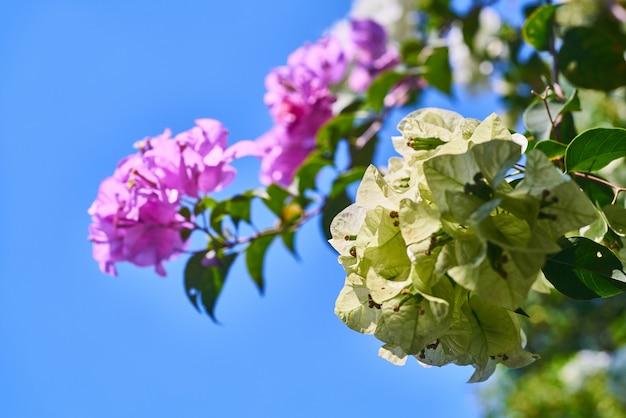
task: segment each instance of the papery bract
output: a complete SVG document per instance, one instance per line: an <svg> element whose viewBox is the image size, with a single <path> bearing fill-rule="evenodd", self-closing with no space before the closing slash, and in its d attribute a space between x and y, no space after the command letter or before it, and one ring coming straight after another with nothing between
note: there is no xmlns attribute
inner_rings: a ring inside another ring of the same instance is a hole
<svg viewBox="0 0 626 418"><path fill-rule="evenodd" d="M340 82L345 75L347 67L347 62L346 55L339 40L335 37L331 35L326 35L314 43L308 43L294 51L288 58L287 63L289 67L294 67L301 66L310 70L326 84L332 84Z"/></svg>
<svg viewBox="0 0 626 418"><path fill-rule="evenodd" d="M341 36L332 33L323 37L315 43L306 44L289 55L287 65L275 68L267 76L265 82L267 90L264 100L276 125L256 140L259 145L247 151L238 146L238 156L253 155L263 160L261 182L267 184L274 182L284 185L290 184L297 169L315 148L315 137L318 131L333 115L333 105L337 99L333 89L345 81L346 71L350 69L347 82L352 90L360 93L364 92L377 74L399 64L399 56L394 48L388 46L385 30L371 19L351 21L348 39L344 42L340 41ZM403 103L404 93L400 92L390 102Z"/></svg>
<svg viewBox="0 0 626 418"><path fill-rule="evenodd" d="M226 153L228 132L219 121L212 119L198 119L194 128L179 134L171 140L161 137L144 140L141 148L144 160L149 169L160 179L164 187L178 190L181 194L197 198L201 193L209 193L221 190L233 181L236 173L233 167L228 164L233 159Z"/></svg>
<svg viewBox="0 0 626 418"><path fill-rule="evenodd" d="M97 198L88 211L92 218L92 223L89 228L89 239L93 244L93 256L99 262L100 268L104 273L116 275L115 262L128 261L139 266L154 266L159 275L166 275L162 263L183 251L185 246L180 234L181 228L191 228L187 220L178 213L179 205L178 192L164 190L140 177L142 166L137 166L126 172L130 165L124 160L114 176L105 179L101 184Z"/></svg>
<svg viewBox="0 0 626 418"><path fill-rule="evenodd" d="M229 164L235 158L235 151L227 149L227 132L220 122L212 119L198 119L195 127L172 138L169 129L159 136L146 138L136 144L140 152L124 158L118 165L113 175L102 182L97 197L88 212L92 217L92 223L89 228L89 239L93 244L93 254L103 272L116 275L115 262L128 261L138 266L154 266L159 275L166 275L162 263L183 252L186 245L180 231L194 228L192 220L181 215L181 200L184 196L196 198L203 194L221 190L232 182L235 176L235 169Z"/></svg>
<svg viewBox="0 0 626 418"><path fill-rule="evenodd" d="M257 140L257 156L263 158L261 166L260 181L264 184L268 184L275 183L283 185L288 185L291 181L297 169L315 147L314 136L306 136L290 135L290 132L282 126L277 125Z"/></svg>
<svg viewBox="0 0 626 418"><path fill-rule="evenodd" d="M305 124L312 126L319 126L332 115L331 106L335 99L331 93L325 80L309 68L303 65L279 67L271 71L266 78L266 86L268 90L265 96L265 101L275 122L282 125Z"/></svg>
<svg viewBox="0 0 626 418"><path fill-rule="evenodd" d="M580 189L537 150L529 151L523 179L511 185L506 179L520 159L525 139L512 135L494 113L482 121L464 118L456 113L437 109L421 109L403 118L398 127L403 136L394 138L394 147L403 156L390 159L388 172L384 175L372 165L366 172L356 194L355 203L337 215L331 224L331 244L340 253L339 260L346 271L346 283L337 301L335 312L351 328L364 333L372 333L385 344L380 352L383 357L401 365L408 354L427 364L440 366L449 363L474 366L476 370L470 382L484 381L493 373L498 362L510 367L523 367L538 357L523 350L518 317L511 312L521 307L538 279L547 255L560 251L557 239L594 221L596 216L593 206Z"/></svg>
<svg viewBox="0 0 626 418"><path fill-rule="evenodd" d="M387 44L387 36L383 27L371 19L364 19L350 21L350 43L348 43L347 54L354 62L354 66L350 74L348 83L351 89L357 92L364 92L369 86L374 78L383 71L393 68L400 62L400 57L395 48Z"/></svg>

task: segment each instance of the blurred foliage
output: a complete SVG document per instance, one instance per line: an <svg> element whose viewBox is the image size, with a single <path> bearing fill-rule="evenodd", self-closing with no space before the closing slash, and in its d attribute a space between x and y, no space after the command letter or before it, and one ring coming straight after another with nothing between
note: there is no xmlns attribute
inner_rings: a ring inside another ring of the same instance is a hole
<svg viewBox="0 0 626 418"><path fill-rule="evenodd" d="M591 350L608 355L626 345L626 298L624 294L606 299L598 299L588 302L573 300L555 292L545 295L535 294L526 308L529 318L523 322L528 341L528 349L541 353L542 359L525 368L507 371L498 375L480 394L486 417L536 418L543 417L596 417L617 418L626 417L626 404L610 386L606 367L594 368L594 364L589 360L578 365L578 375L564 372L580 350Z"/></svg>

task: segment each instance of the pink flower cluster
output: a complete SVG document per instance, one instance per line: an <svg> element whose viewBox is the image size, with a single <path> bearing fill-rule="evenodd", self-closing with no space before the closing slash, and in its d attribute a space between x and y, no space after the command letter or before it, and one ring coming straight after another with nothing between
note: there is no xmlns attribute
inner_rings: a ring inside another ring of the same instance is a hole
<svg viewBox="0 0 626 418"><path fill-rule="evenodd" d="M226 148L228 132L219 121L209 119L196 120L196 127L170 138L171 133L168 129L161 135L140 141L137 145L139 152L123 159L118 165L113 175L102 182L96 199L88 210L92 220L89 230L89 239L93 244L93 255L104 273L116 275L115 262L128 261L138 266L154 266L159 275L164 276L165 272L162 263L184 251L185 243L181 236L181 229L193 229L193 223L180 214L181 200L184 196L196 198L203 194L221 190L233 181L236 173L235 169L229 164L233 158L232 153Z"/></svg>
<svg viewBox="0 0 626 418"><path fill-rule="evenodd" d="M287 65L276 68L269 73L265 80L267 91L264 100L276 125L254 141L239 142L237 152L239 156L253 155L262 159L260 179L263 184L277 183L283 185L290 185L298 168L315 148L315 136L320 127L333 116L333 103L337 100L331 88L346 79L349 87L358 93L363 93L378 74L397 65L400 60L397 51L387 45L387 37L383 27L371 20L352 20L348 40L344 45L338 36L326 35L315 43L302 46L288 57Z"/></svg>

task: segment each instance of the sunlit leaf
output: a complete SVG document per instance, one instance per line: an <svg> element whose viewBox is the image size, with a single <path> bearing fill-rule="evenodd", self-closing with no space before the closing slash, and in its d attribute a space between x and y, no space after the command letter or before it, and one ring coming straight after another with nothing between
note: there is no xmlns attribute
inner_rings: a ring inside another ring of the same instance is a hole
<svg viewBox="0 0 626 418"><path fill-rule="evenodd" d="M424 64L425 70L423 76L424 78L430 85L447 94L451 94L452 77L452 73L449 60L449 53L447 47L437 47L432 49L425 60Z"/></svg>
<svg viewBox="0 0 626 418"><path fill-rule="evenodd" d="M593 128L583 132L573 139L567 148L565 158L565 164L567 172L591 172L596 171L604 167L616 159L626 156L626 129L620 128Z"/></svg>
<svg viewBox="0 0 626 418"><path fill-rule="evenodd" d="M564 156L566 151L566 145L562 143L552 140L543 140L541 141L537 141L534 149L540 150L547 157L551 159L559 158Z"/></svg>
<svg viewBox="0 0 626 418"><path fill-rule="evenodd" d="M214 199L207 196L204 196L197 201L194 207L194 211L193 211L196 216L208 210L213 208L217 205L217 201Z"/></svg>
<svg viewBox="0 0 626 418"><path fill-rule="evenodd" d="M552 20L557 6L551 4L547 4L537 8L526 20L522 28L522 33L524 40L534 47L537 51L544 51L549 49L549 41L551 36L553 36L553 27Z"/></svg>
<svg viewBox="0 0 626 418"><path fill-rule="evenodd" d="M414 67L418 65L419 61L419 55L423 48L424 44L416 38L412 38L403 42L400 47L400 52L403 62L406 64Z"/></svg>
<svg viewBox="0 0 626 418"><path fill-rule="evenodd" d="M275 184L270 184L266 190L267 196L262 199L268 209L273 212L276 216L281 217L283 208L285 204L285 200L290 196L290 193L282 187Z"/></svg>
<svg viewBox="0 0 626 418"><path fill-rule="evenodd" d="M367 102L374 112L380 112L384 107L384 102L385 98L392 88L407 75L398 72L388 71L383 73L376 77L370 85L366 93Z"/></svg>

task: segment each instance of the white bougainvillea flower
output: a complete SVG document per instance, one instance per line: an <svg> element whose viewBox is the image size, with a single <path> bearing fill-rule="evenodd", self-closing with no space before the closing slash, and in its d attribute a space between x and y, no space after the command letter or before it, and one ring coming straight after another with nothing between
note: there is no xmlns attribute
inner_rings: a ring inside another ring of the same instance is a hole
<svg viewBox="0 0 626 418"><path fill-rule="evenodd" d="M339 260L346 271L346 282L337 300L335 312L351 329L376 336L384 344L378 355L395 364L404 364L410 355L424 365L441 366L446 364L471 365L476 369L469 382L485 381L500 363L511 368L527 366L538 358L525 350L518 315L514 312L523 305L532 289L549 290L541 270L547 255L561 251L556 241L565 234L591 224L598 216L592 204L574 182L555 167L550 160L537 150L528 151L524 169L519 164L528 142L522 135L512 134L494 113L483 120L467 119L454 112L428 108L412 112L397 125L402 136L393 137L394 145L401 157L391 157L386 175L372 165L367 169L356 195L355 203L336 216L331 226L331 244L340 253ZM510 175L522 173L521 180L510 182Z"/></svg>

